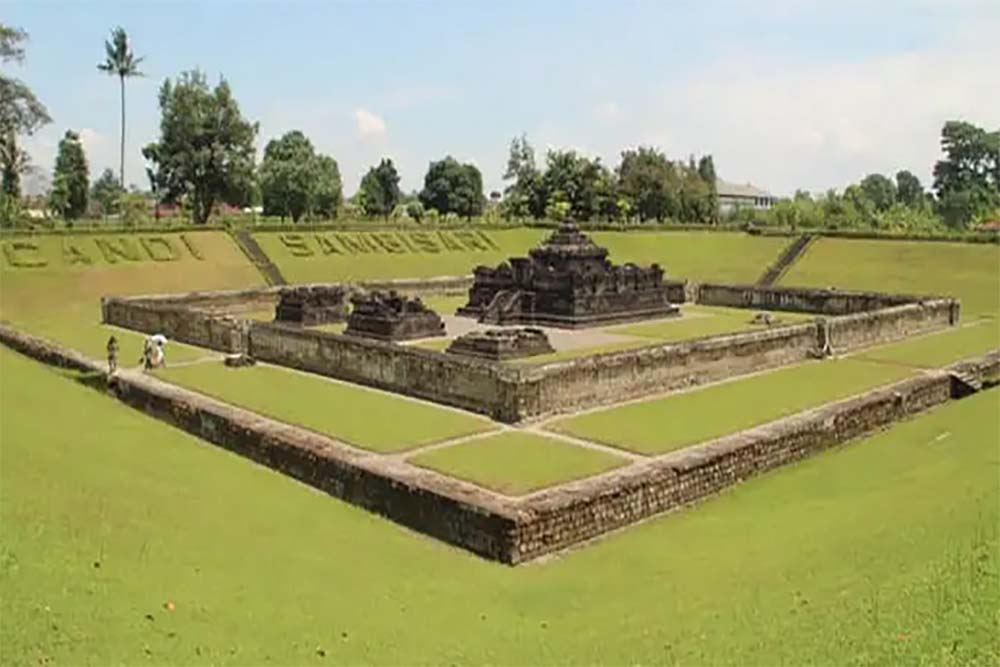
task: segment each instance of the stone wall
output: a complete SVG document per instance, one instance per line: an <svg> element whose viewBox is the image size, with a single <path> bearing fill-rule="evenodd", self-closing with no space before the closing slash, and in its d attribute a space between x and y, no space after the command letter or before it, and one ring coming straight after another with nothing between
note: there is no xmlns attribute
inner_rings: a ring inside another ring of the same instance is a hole
<svg viewBox="0 0 1000 667"><path fill-rule="evenodd" d="M788 311L826 315L843 315L862 312L867 312L939 297L924 297L874 292L848 291L829 289L703 283L698 286L696 300L699 304L751 309Z"/></svg>
<svg viewBox="0 0 1000 667"><path fill-rule="evenodd" d="M1000 350L958 363L941 372L929 373L848 399L605 474L511 500L455 479L343 445L313 432L289 426L140 373L123 372L110 379L109 386L120 400L172 425L395 522L491 559L514 565L591 539L641 520L695 502L757 474L793 462L871 432L955 398L954 374L980 382L1000 375ZM103 378L103 370L74 352L0 324L0 342L49 364L94 371Z"/></svg>
<svg viewBox="0 0 1000 667"><path fill-rule="evenodd" d="M250 325L249 321L225 315L218 315L188 307L161 304L127 299L105 298L102 302L102 318L105 323L149 334L161 333L174 340L227 353L236 353L245 351L247 347L247 336Z"/></svg>
<svg viewBox="0 0 1000 667"><path fill-rule="evenodd" d="M526 417L619 402L625 397L633 398L693 386L759 370L803 361L811 357L817 348L817 324L807 323L753 332L746 332L608 353L521 369L518 412Z"/></svg>
<svg viewBox="0 0 1000 667"><path fill-rule="evenodd" d="M704 498L754 475L801 459L947 401L951 395L951 383L948 374L939 373L902 382L887 388L697 446L597 478L542 492L533 497L528 515L517 527L517 561L529 560Z"/></svg>
<svg viewBox="0 0 1000 667"><path fill-rule="evenodd" d="M828 319L825 325L828 329L828 336L834 351L838 353L856 348L882 343L947 327L957 325L959 317L959 301L949 298L941 298L885 308L874 312L863 312Z"/></svg>
<svg viewBox="0 0 1000 667"><path fill-rule="evenodd" d="M250 328L250 354L258 360L278 364L431 400L488 415L502 421L516 421L519 417L508 403L512 394L516 393L517 370L481 360L384 342L317 331L298 329L275 324L253 323Z"/></svg>

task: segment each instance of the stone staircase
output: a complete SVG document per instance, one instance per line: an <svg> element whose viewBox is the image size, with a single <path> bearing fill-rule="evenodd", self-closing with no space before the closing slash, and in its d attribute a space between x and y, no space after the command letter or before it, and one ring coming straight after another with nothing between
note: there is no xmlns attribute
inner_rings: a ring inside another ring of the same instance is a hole
<svg viewBox="0 0 1000 667"><path fill-rule="evenodd" d="M518 303L521 297L521 291L517 290L502 290L497 293L483 312L480 321L486 323L497 324L501 323L504 315L516 312Z"/></svg>
<svg viewBox="0 0 1000 667"><path fill-rule="evenodd" d="M261 273L270 286L286 285L287 282L276 265L270 259L252 236L249 231L243 229L231 231L231 236L243 252Z"/></svg>
<svg viewBox="0 0 1000 667"><path fill-rule="evenodd" d="M983 381L977 374L963 370L956 370L949 373L951 380L951 393L954 398L962 398L979 392L983 387Z"/></svg>
<svg viewBox="0 0 1000 667"><path fill-rule="evenodd" d="M757 282L757 285L764 286L770 286L776 283L783 274L798 258L815 238L813 234L802 234L793 242L787 246L774 264L770 266Z"/></svg>

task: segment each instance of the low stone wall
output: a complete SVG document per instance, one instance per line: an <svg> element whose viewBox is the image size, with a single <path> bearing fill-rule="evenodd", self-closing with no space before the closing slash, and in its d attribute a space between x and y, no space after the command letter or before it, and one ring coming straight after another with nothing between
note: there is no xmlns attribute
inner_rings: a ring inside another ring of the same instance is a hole
<svg viewBox="0 0 1000 667"><path fill-rule="evenodd" d="M270 467L339 498L448 543L500 562L516 564L580 543L641 520L695 502L757 474L793 462L931 408L957 396L953 375L980 382L1000 375L1000 349L982 357L958 362L942 372L929 373L848 399L605 474L516 499L505 498L469 484L390 459L344 446L316 433L292 427L139 373L119 373L108 384L123 402L208 441ZM0 342L47 363L104 373L100 368L70 350L0 325Z"/></svg>
<svg viewBox="0 0 1000 667"><path fill-rule="evenodd" d="M542 492L532 497L527 517L517 527L517 560L529 560L696 501L762 472L793 462L873 431L951 399L951 379L947 373L935 373L902 382L862 396L833 404L629 467L621 471Z"/></svg>
<svg viewBox="0 0 1000 667"><path fill-rule="evenodd" d="M698 287L696 300L698 304L739 308L787 311L825 315L844 315L862 312L867 312L940 297L924 297L874 292L846 291L831 289L702 283Z"/></svg>
<svg viewBox="0 0 1000 667"><path fill-rule="evenodd" d="M949 298L941 298L885 308L877 311L857 313L828 319L822 327L826 325L830 343L834 351L838 353L848 350L886 342L943 328L956 325L959 318L959 301Z"/></svg>
<svg viewBox="0 0 1000 667"><path fill-rule="evenodd" d="M524 418L618 402L625 397L633 398L706 383L759 370L803 361L814 355L817 348L817 324L808 323L752 332L745 332L603 354L520 369L518 409Z"/></svg>
<svg viewBox="0 0 1000 667"><path fill-rule="evenodd" d="M522 417L511 403L517 392L517 371L491 362L384 342L271 324L253 323L250 328L249 353L256 359L431 400L491 416L502 421L516 421Z"/></svg>
<svg viewBox="0 0 1000 667"><path fill-rule="evenodd" d="M102 318L105 323L149 334L161 333L180 342L228 353L237 353L246 351L250 321L223 315L218 315L188 307L176 306L171 302L167 305L151 302L126 299L104 298L102 302Z"/></svg>

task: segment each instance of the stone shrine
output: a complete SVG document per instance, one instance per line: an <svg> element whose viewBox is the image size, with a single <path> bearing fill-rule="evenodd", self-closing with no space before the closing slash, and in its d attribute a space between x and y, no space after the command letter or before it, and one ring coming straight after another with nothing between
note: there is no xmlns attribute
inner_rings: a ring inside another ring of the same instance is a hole
<svg viewBox="0 0 1000 667"><path fill-rule="evenodd" d="M441 336L445 335L445 326L439 315L424 304L418 297L410 298L393 291L388 292L374 291L366 294L353 296L351 300L353 306L344 335L365 337L388 341L409 340Z"/></svg>
<svg viewBox="0 0 1000 667"><path fill-rule="evenodd" d="M275 322L300 324L304 326L311 326L346 321L348 312L347 301L347 292L341 287L302 286L281 290L275 313Z"/></svg>
<svg viewBox="0 0 1000 667"><path fill-rule="evenodd" d="M608 250L597 245L571 222L566 222L539 247L529 250L529 257L513 258L495 268L480 266L474 270L474 284L469 293L469 302L456 314L476 318L481 322L496 324L539 324L567 328L593 327L619 322L679 315L679 307L669 302L661 266L640 267L633 264L616 265L607 260Z"/></svg>
<svg viewBox="0 0 1000 667"><path fill-rule="evenodd" d="M450 354L457 354L499 361L555 352L544 331L539 328L494 329L470 332L455 339L445 351Z"/></svg>

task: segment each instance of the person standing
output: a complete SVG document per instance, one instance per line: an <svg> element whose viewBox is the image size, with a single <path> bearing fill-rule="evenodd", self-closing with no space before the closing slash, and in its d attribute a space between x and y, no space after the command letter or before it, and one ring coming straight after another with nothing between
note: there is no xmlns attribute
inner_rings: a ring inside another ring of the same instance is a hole
<svg viewBox="0 0 1000 667"><path fill-rule="evenodd" d="M118 363L118 357L119 347L118 342L115 336L111 335L107 343L107 358L109 370L109 374L113 374L117 371Z"/></svg>

